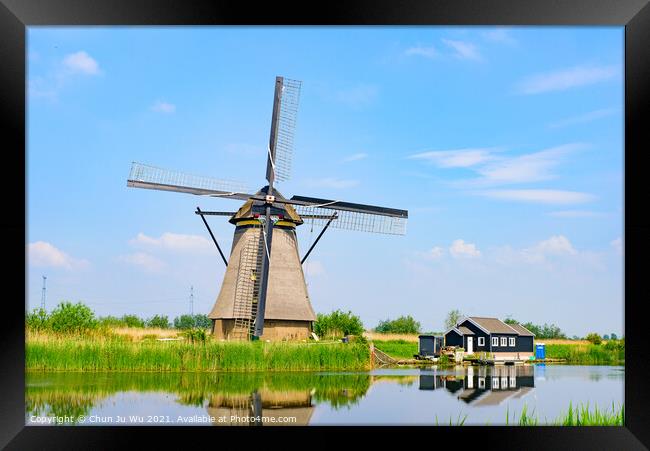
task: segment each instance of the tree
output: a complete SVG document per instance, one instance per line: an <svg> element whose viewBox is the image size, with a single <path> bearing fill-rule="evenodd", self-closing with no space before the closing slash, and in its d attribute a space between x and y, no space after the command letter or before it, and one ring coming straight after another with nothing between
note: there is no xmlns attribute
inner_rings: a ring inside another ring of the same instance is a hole
<svg viewBox="0 0 650 451"><path fill-rule="evenodd" d="M146 326L150 328L159 328L166 329L170 327L169 321L167 316L161 315L154 315L154 316L147 320L146 322Z"/></svg>
<svg viewBox="0 0 650 451"><path fill-rule="evenodd" d="M445 325L446 329L449 329L455 326L458 322L463 316L463 315L459 310L455 309L453 310L452 310L448 313L445 321Z"/></svg>
<svg viewBox="0 0 650 451"><path fill-rule="evenodd" d="M68 333L77 333L84 332L97 327L98 323L94 316L94 312L87 306L80 302L75 304L63 301L51 313L47 321L50 329L55 332Z"/></svg>
<svg viewBox="0 0 650 451"><path fill-rule="evenodd" d="M592 332L593 333L589 333L585 338L585 339L593 344L598 345L602 343L602 339L598 333Z"/></svg>
<svg viewBox="0 0 650 451"><path fill-rule="evenodd" d="M314 331L316 335L322 338L336 338L348 335L362 335L364 330L363 324L358 316L354 315L349 311L346 313L340 310L336 310L329 314L318 313L317 320L314 324Z"/></svg>
<svg viewBox="0 0 650 451"><path fill-rule="evenodd" d="M617 340L618 337L617 336L615 333L612 333L610 334L611 340Z"/></svg>
<svg viewBox="0 0 650 451"><path fill-rule="evenodd" d="M421 326L419 322L415 321L415 319L409 315L400 317L392 321L388 319L384 321L380 321L379 324L375 329L376 332L385 333L389 333L414 334L419 333Z"/></svg>
<svg viewBox="0 0 650 451"><path fill-rule="evenodd" d="M518 324L520 323L516 320L510 317L509 317L504 320L504 323L509 324Z"/></svg>
<svg viewBox="0 0 650 451"><path fill-rule="evenodd" d="M48 321L48 315L46 311L42 308L38 308L27 314L26 319L26 325L28 329L36 331L44 330L49 326Z"/></svg>
<svg viewBox="0 0 650 451"><path fill-rule="evenodd" d="M203 329L207 329L211 327L211 320L204 314L199 314L193 315L185 314L178 317L176 317L173 322L174 328L183 330L195 328Z"/></svg>
<svg viewBox="0 0 650 451"><path fill-rule="evenodd" d="M126 325L126 327L140 328L144 328L145 326L145 321L137 316L135 315L123 315L121 319Z"/></svg>
<svg viewBox="0 0 650 451"><path fill-rule="evenodd" d="M605 340L609 340L610 338L611 337L607 334L606 334L601 337Z"/></svg>

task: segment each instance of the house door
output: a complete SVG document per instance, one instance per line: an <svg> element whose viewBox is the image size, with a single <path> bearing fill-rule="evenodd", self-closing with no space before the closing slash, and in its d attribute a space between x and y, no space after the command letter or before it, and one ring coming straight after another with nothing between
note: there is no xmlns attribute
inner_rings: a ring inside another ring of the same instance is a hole
<svg viewBox="0 0 650 451"><path fill-rule="evenodd" d="M467 337L467 352L468 354L472 354L473 352L473 337Z"/></svg>

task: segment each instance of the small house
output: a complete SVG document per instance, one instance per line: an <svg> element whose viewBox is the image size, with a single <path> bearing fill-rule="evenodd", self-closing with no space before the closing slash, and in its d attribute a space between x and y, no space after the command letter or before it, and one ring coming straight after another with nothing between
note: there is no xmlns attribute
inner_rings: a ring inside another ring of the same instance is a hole
<svg viewBox="0 0 650 451"><path fill-rule="evenodd" d="M460 321L453 327L445 332L445 345L461 347L469 354L490 353L497 360L527 360L534 355L534 334L519 324L507 324L497 318L481 317L466 317Z"/></svg>

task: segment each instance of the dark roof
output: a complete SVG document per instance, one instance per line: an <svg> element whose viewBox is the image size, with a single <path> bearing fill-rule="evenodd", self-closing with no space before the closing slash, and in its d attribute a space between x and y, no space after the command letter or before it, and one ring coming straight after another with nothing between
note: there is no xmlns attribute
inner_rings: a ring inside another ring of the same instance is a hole
<svg viewBox="0 0 650 451"><path fill-rule="evenodd" d="M519 332L511 327L507 324L500 320L496 318L480 317L468 317L467 319L472 321L490 333L520 334Z"/></svg>
<svg viewBox="0 0 650 451"><path fill-rule="evenodd" d="M466 327L462 326L458 326L457 329L464 335L476 335L471 330Z"/></svg>
<svg viewBox="0 0 650 451"><path fill-rule="evenodd" d="M519 324L510 324L509 326L516 330L520 336L534 336L534 334L530 331L524 327Z"/></svg>

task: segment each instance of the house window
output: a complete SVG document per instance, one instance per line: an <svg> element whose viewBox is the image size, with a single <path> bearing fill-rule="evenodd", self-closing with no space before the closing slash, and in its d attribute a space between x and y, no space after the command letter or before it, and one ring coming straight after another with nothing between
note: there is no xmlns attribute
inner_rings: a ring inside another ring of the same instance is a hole
<svg viewBox="0 0 650 451"><path fill-rule="evenodd" d="M509 345L510 347L514 347L515 345L515 337L509 337Z"/></svg>
<svg viewBox="0 0 650 451"><path fill-rule="evenodd" d="M499 342L498 337L492 337L492 346L498 346L499 344Z"/></svg>
<svg viewBox="0 0 650 451"><path fill-rule="evenodd" d="M499 377L492 377L492 389L499 389Z"/></svg>
<svg viewBox="0 0 650 451"><path fill-rule="evenodd" d="M485 344L485 338L483 337L478 337L478 346L484 346Z"/></svg>
<svg viewBox="0 0 650 451"><path fill-rule="evenodd" d="M507 346L507 337L501 337L501 346Z"/></svg>

